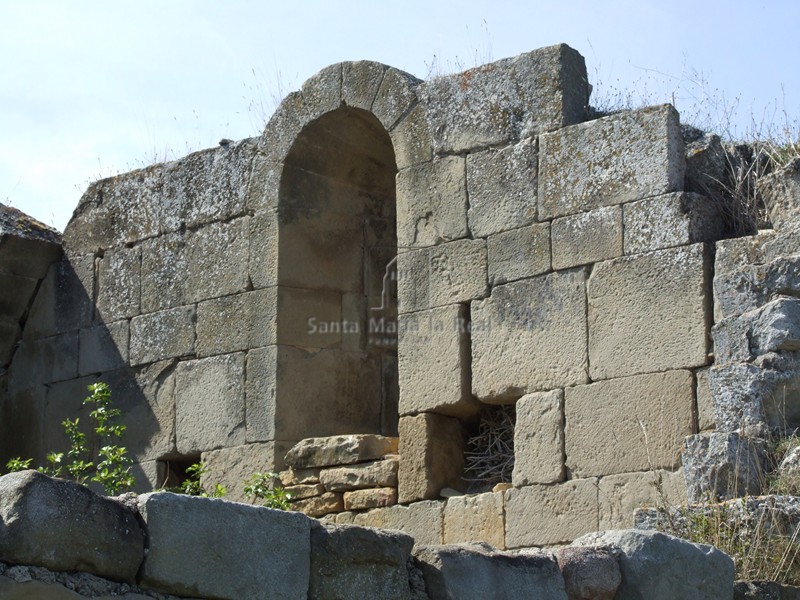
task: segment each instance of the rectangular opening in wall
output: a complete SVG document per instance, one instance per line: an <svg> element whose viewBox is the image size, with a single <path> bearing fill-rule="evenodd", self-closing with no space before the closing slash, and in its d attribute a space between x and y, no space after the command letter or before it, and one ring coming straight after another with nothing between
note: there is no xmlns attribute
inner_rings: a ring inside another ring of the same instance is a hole
<svg viewBox="0 0 800 600"><path fill-rule="evenodd" d="M480 418L473 435L469 437L465 454L465 464L464 481L468 484L469 493L480 493L490 491L499 483L511 483L514 464L514 431L516 419L515 405L485 405L480 414Z"/></svg>

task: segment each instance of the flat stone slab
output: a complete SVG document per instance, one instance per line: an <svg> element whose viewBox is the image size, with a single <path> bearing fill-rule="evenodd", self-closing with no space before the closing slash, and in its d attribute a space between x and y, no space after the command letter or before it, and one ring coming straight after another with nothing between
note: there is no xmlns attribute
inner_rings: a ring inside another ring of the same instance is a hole
<svg viewBox="0 0 800 600"><path fill-rule="evenodd" d="M308 438L299 442L289 450L285 458L286 464L295 469L330 466L345 465L378 459L388 454L397 452L399 440L395 438L369 434L357 434L359 435L336 436L321 438Z"/></svg>
<svg viewBox="0 0 800 600"><path fill-rule="evenodd" d="M113 500L97 495L86 487L73 482L49 477L36 471L29 470L0 476L0 560L17 564L35 565L58 571L83 571L118 581L134 581L144 555L144 533L138 523L134 511Z"/></svg>

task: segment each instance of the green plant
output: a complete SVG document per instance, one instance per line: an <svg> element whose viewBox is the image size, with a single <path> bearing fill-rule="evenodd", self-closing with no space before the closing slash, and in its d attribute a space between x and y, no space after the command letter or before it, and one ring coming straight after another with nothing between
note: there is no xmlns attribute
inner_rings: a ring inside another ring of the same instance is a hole
<svg viewBox="0 0 800 600"><path fill-rule="evenodd" d="M124 446L116 445L128 427L116 421L122 416L120 410L112 406L110 387L105 382L97 382L88 386L89 396L83 400L82 405L94 407L89 414L98 441L97 462L95 462L92 449L88 443L86 434L80 430L80 418L66 419L61 423L69 442L69 449L65 452L50 452L46 454L47 465L40 466L38 470L51 476L71 479L81 484L85 484L89 481L100 483L108 494L116 494L128 489L134 485L135 481L130 471L130 459ZM6 465L9 471L17 471L29 468L34 460L17 457L10 460Z"/></svg>
<svg viewBox="0 0 800 600"><path fill-rule="evenodd" d="M261 501L262 505L270 508L282 510L289 510L290 506L291 494L287 493L282 486L278 483L278 474L273 472L257 472L252 475L245 482L244 492L253 504L257 501Z"/></svg>
<svg viewBox="0 0 800 600"><path fill-rule="evenodd" d="M166 488L167 491L193 496L209 498L221 498L227 495L227 488L219 483L215 484L209 491L201 483L202 476L208 472L207 465L201 461L191 465L185 469L186 477L178 486Z"/></svg>

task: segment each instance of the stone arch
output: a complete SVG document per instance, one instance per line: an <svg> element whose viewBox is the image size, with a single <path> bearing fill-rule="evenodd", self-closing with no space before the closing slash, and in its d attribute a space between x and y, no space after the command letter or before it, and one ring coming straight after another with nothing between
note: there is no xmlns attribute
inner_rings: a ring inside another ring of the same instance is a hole
<svg viewBox="0 0 800 600"><path fill-rule="evenodd" d="M418 137L419 123L410 136L409 126L419 120L415 90L418 79L376 62L334 64L320 72L282 102L263 134L253 173L259 175L261 188L251 182L255 204L254 226L277 239L277 247L260 280L276 286L275 348L270 360L274 368L274 414L269 417L272 440L289 443L308 437L367 432L398 435L398 395L396 328L396 283L388 274L397 252L395 178L399 169L431 156L430 136Z"/></svg>

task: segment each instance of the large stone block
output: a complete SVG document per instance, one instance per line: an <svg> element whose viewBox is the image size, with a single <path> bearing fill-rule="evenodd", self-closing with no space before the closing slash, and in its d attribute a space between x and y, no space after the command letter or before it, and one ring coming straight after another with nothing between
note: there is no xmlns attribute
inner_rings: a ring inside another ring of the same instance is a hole
<svg viewBox="0 0 800 600"><path fill-rule="evenodd" d="M383 64L371 61L350 61L342 63L342 101L348 106L359 108L370 111L384 77L385 72L389 67Z"/></svg>
<svg viewBox="0 0 800 600"><path fill-rule="evenodd" d="M276 344L278 299L277 288L273 287L211 300L199 303L197 307L197 331L196 350L199 357L221 354Z"/></svg>
<svg viewBox="0 0 800 600"><path fill-rule="evenodd" d="M277 343L307 348L324 348L341 346L343 338L347 337L347 330L364 328L360 318L345 322L343 317L342 294L334 290L312 290L279 286L278 291L277 306L280 318L277 329Z"/></svg>
<svg viewBox="0 0 800 600"><path fill-rule="evenodd" d="M130 361L132 365L136 365L153 362L165 359L190 355L195 352L195 307L192 305L173 308L133 318L130 324Z"/></svg>
<svg viewBox="0 0 800 600"><path fill-rule="evenodd" d="M13 391L43 384L70 379L76 377L78 372L78 332L72 332L46 338L23 340L16 352L9 371L8 390Z"/></svg>
<svg viewBox="0 0 800 600"><path fill-rule="evenodd" d="M420 249L400 253L397 260L398 270L398 292L399 312L405 313L483 298L487 292L487 259L486 242L482 240L459 240L430 248Z"/></svg>
<svg viewBox="0 0 800 600"><path fill-rule="evenodd" d="M0 556L8 563L42 566L55 571L83 571L118 581L134 582L144 554L145 535L138 523L135 512L119 503L97 495L84 486L69 481L51 478L35 471L23 471L0 476Z"/></svg>
<svg viewBox="0 0 800 600"><path fill-rule="evenodd" d="M503 494L490 492L482 494L458 496L448 498L444 513L444 544L455 544L465 542L485 542L496 548L505 548L504 507Z"/></svg>
<svg viewBox="0 0 800 600"><path fill-rule="evenodd" d="M176 404L176 439L178 451L182 454L193 454L222 447L237 446L245 443L244 360L244 353L237 353L184 362L180 363L176 370L175 400Z"/></svg>
<svg viewBox="0 0 800 600"><path fill-rule="evenodd" d="M0 289L4 290L0 299L0 314L12 321L19 321L27 311L34 294L39 283L39 279L10 274L0 271ZM2 248L0 245L0 257L2 257Z"/></svg>
<svg viewBox="0 0 800 600"><path fill-rule="evenodd" d="M17 320L14 320L0 314L0 368L6 368L10 362L15 351L22 331Z"/></svg>
<svg viewBox="0 0 800 600"><path fill-rule="evenodd" d="M513 484L518 487L535 483L551 483L562 481L564 476L564 390L554 390L549 392L543 392L525 395L516 402L516 422L514 430L514 467L512 477Z"/></svg>
<svg viewBox="0 0 800 600"><path fill-rule="evenodd" d="M581 54L564 44L544 48L471 69L461 73L433 78L420 86L419 93L433 137L436 154L457 153L487 146L494 146L526 138L585 120L589 91L584 60Z"/></svg>
<svg viewBox="0 0 800 600"><path fill-rule="evenodd" d="M394 68L389 67L385 72L371 107L371 111L381 122L386 130L391 131L400 120L418 100L413 89L422 82L412 75Z"/></svg>
<svg viewBox="0 0 800 600"><path fill-rule="evenodd" d="M87 387L97 381L95 377L85 377L50 384L45 388L44 411L42 421L42 453L49 452L68 452L70 445L62 424L66 418L73 419L78 418L80 422L79 430L86 435L87 445L93 447L97 441L97 436L90 426L91 420L89 414L92 408L83 405L83 401L89 394Z"/></svg>
<svg viewBox="0 0 800 600"><path fill-rule="evenodd" d="M704 244L657 251L651 253L613 260L596 265L587 283L589 320L589 352L590 374L594 380L672 369L704 366L708 360L708 332L710 328L710 260Z"/></svg>
<svg viewBox="0 0 800 600"><path fill-rule="evenodd" d="M150 312L246 291L248 284L249 216L226 222L211 223L195 231L175 232L142 243L142 257L141 276L142 280L141 301L141 312Z"/></svg>
<svg viewBox="0 0 800 600"><path fill-rule="evenodd" d="M573 600L613 600L621 581L621 572L618 562L611 549L600 547L590 547L586 548L570 546L557 549L555 553L559 567L564 578L567 597Z"/></svg>
<svg viewBox="0 0 800 600"><path fill-rule="evenodd" d="M269 441L275 439L275 416L277 397L277 391L276 384L277 380L278 350L277 346L266 346L268 347L254 349L248 352L246 362L246 438L248 443L258 441Z"/></svg>
<svg viewBox="0 0 800 600"><path fill-rule="evenodd" d="M440 501L419 501L406 506L397 505L391 507L375 509L364 513L355 514L354 523L361 526L402 531L412 536L417 545L443 544L443 512L445 503Z"/></svg>
<svg viewBox="0 0 800 600"><path fill-rule="evenodd" d="M672 106L664 105L619 113L593 121L572 126L540 136L538 210L539 219L543 220L681 190L684 182L685 163L684 148L677 111Z"/></svg>
<svg viewBox="0 0 800 600"><path fill-rule="evenodd" d="M629 203L623 206L625 239L624 244L625 254L633 254L671 247L693 244L699 242L710 242L718 240L726 234L727 224L723 206L707 197L694 193L672 193L653 198Z"/></svg>
<svg viewBox="0 0 800 600"><path fill-rule="evenodd" d="M260 213L250 218L249 229L248 269L252 284L257 289L274 286L278 284L278 265L279 243L278 232L279 228L277 210Z"/></svg>
<svg viewBox="0 0 800 600"><path fill-rule="evenodd" d="M413 551L424 577L427 594L431 600L447 600L457 598L461 600L483 600L489 598L546 598L550 600L567 600L564 580L554 557L550 555L520 554L497 552L487 544L464 544L460 545L426 546L419 547Z"/></svg>
<svg viewBox="0 0 800 600"><path fill-rule="evenodd" d="M719 320L737 315L759 308L771 300L778 290L782 295L795 296L800 295L800 254L788 257L779 257L765 264L746 265L723 274L715 271L714 284L715 317Z"/></svg>
<svg viewBox="0 0 800 600"><path fill-rule="evenodd" d="M399 333L398 354L399 368L400 414L405 415L428 411L457 416L464 416L478 412L478 403L472 398L469 365L469 341L467 313L463 306L453 305L425 311L401 315L398 322Z"/></svg>
<svg viewBox="0 0 800 600"><path fill-rule="evenodd" d="M488 268L489 283L493 286L524 278L528 278L548 272L551 267L550 223L541 223L492 235L487 238Z"/></svg>
<svg viewBox="0 0 800 600"><path fill-rule="evenodd" d="M585 273L582 269L543 276L495 287L487 300L472 303L472 384L474 394L483 401L501 401L512 400L526 393L587 382Z"/></svg>
<svg viewBox="0 0 800 600"><path fill-rule="evenodd" d="M269 442L265 443L254 443L209 451L201 453L201 459L207 468L200 481L208 490L216 484L221 484L227 489L226 500L237 502L251 502L244 492L245 482L255 473L277 472L283 466L283 457L288 449L288 444L281 442Z"/></svg>
<svg viewBox="0 0 800 600"><path fill-rule="evenodd" d="M336 600L346 598L369 600L410 600L409 578L406 566L414 541L410 536L394 531L383 531L358 527L312 522L310 578L308 596L309 600Z"/></svg>
<svg viewBox="0 0 800 600"><path fill-rule="evenodd" d="M98 260L97 291L97 318L106 322L134 316L140 314L141 260L141 246L129 249L123 248L107 252Z"/></svg>
<svg viewBox="0 0 800 600"><path fill-rule="evenodd" d="M568 469L576 477L596 476L658 468L672 468L680 463L680 454L683 438L694 433L694 381L691 371L672 371L597 382L565 389L565 445Z"/></svg>
<svg viewBox="0 0 800 600"><path fill-rule="evenodd" d="M397 168L400 170L431 161L433 157L432 143L429 125L427 121L424 109L421 104L417 104L409 110L393 128L390 133L396 157ZM382 99L380 89L376 104Z"/></svg>
<svg viewBox="0 0 800 600"><path fill-rule="evenodd" d="M44 277L50 266L62 256L61 235L54 229L34 219L16 208L3 204L0 208L0 271L9 274L38 279Z"/></svg>
<svg viewBox="0 0 800 600"><path fill-rule="evenodd" d="M129 324L126 320L96 326L86 329L82 329L79 334L78 357L78 374L81 376L115 370L127 366L129 358Z"/></svg>
<svg viewBox="0 0 800 600"><path fill-rule="evenodd" d="M222 600L260 600L268 589L271 598L292 600L306 597L309 584L310 560L310 526L308 518L300 514L274 510L218 500L163 493L144 494L138 498L138 508L148 530L148 551L141 570L141 584L159 591L186 596L218 598ZM274 548L280 548L281 560L274 560Z"/></svg>
<svg viewBox="0 0 800 600"><path fill-rule="evenodd" d="M554 485L536 485L508 490L505 494L506 518L506 546L510 548L556 544L568 542L587 532L596 531L598 527L598 503L597 480L593 479L577 479Z"/></svg>
<svg viewBox="0 0 800 600"><path fill-rule="evenodd" d="M398 439L390 437L371 434L334 436L323 438L307 438L296 444L286 453L285 462L294 469L346 465L375 460L398 451Z"/></svg>
<svg viewBox="0 0 800 600"><path fill-rule="evenodd" d="M472 153L467 156L467 186L469 193L468 223L472 236L481 237L529 225L536 221L537 170L538 166L535 139L529 139L522 142L499 150L491 149Z"/></svg>
<svg viewBox="0 0 800 600"><path fill-rule="evenodd" d="M463 157L451 156L400 171L397 175L397 201L398 247L406 248L432 246L468 236L467 219L466 163Z"/></svg>
<svg viewBox="0 0 800 600"><path fill-rule="evenodd" d="M600 479L598 492L599 502L599 530L630 528L634 526L634 511L641 507L672 507L686 503L686 493L683 470L673 472L659 470L606 476Z"/></svg>
<svg viewBox="0 0 800 600"><path fill-rule="evenodd" d="M712 546L690 542L658 532L634 530L616 530L589 534L575 541L575 545L586 546L610 546L619 550L619 561L622 574L622 582L615 598L622 600L637 600L645 594L648 600L672 600L679 598L702 600L714 600L733 598L734 563L728 555Z"/></svg>
<svg viewBox="0 0 800 600"><path fill-rule="evenodd" d="M554 220L551 227L553 269L563 269L604 260L621 256L623 252L623 236L622 209L618 206L609 206Z"/></svg>
<svg viewBox="0 0 800 600"><path fill-rule="evenodd" d="M462 424L458 419L430 413L423 413L417 416L400 417L399 430L400 436L398 484L399 503L405 503L421 500L438 498L441 490L446 487L460 489L464 487L462 477L464 466L465 432Z"/></svg>

